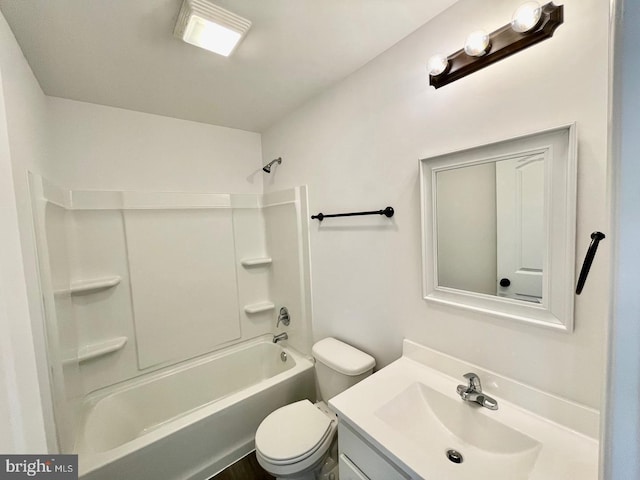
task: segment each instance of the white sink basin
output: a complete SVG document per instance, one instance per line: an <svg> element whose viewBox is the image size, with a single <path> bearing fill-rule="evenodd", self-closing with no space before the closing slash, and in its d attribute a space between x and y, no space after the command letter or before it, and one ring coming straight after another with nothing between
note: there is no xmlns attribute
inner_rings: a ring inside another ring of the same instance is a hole
<svg viewBox="0 0 640 480"><path fill-rule="evenodd" d="M598 476L598 443L593 437L597 435L598 413L588 408L523 385L457 359L405 340L405 354L401 358L330 400L329 404L337 413L340 420L411 478L433 480L596 480ZM483 390L498 401L499 410L492 410L462 400L456 390L457 385L464 382L463 373L476 372L483 382ZM457 463L447 453L453 449L462 456L462 463ZM512 402L521 402L527 405L526 409ZM594 434L578 433L577 428Z"/></svg>
<svg viewBox="0 0 640 480"><path fill-rule="evenodd" d="M376 410L374 414L407 439L420 445L430 463L455 471L459 474L459 478L477 478L478 470L494 479L514 480L520 478L528 478L542 445L530 437L491 418L493 412L477 405L465 402L459 398L455 398L444 395L421 383L416 382ZM462 463L451 465L452 461L447 454L450 450L454 450L462 456Z"/></svg>

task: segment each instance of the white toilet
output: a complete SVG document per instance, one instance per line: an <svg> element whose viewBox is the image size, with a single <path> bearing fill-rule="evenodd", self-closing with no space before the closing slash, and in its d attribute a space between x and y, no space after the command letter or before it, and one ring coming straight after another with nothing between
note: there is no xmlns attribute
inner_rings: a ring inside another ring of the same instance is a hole
<svg viewBox="0 0 640 480"><path fill-rule="evenodd" d="M257 429L255 438L256 454L259 463L268 472L278 478L293 480L314 480L335 478L337 473L336 444L337 418L328 408L325 402L371 374L375 365L375 359L367 354L338 340L329 337L317 342L312 349L313 355L316 360L315 367L321 401L314 405L308 400L303 400L281 407L266 417Z"/></svg>

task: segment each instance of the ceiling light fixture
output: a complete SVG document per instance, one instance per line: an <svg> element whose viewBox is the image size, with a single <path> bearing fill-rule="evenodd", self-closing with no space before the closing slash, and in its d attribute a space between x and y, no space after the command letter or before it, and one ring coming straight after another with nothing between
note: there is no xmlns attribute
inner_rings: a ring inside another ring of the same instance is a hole
<svg viewBox="0 0 640 480"><path fill-rule="evenodd" d="M563 23L563 5L557 6L551 2L541 7L534 0L522 4L513 15L511 22L489 34L481 31L472 32L467 38L464 48L446 57L438 56L432 57L427 65L427 69L429 73L429 83L437 89L447 84L455 81L526 48L551 37L558 26Z"/></svg>
<svg viewBox="0 0 640 480"><path fill-rule="evenodd" d="M200 47L226 57L232 53L251 26L251 22L239 16L205 0L183 0L183 2L173 34L187 43Z"/></svg>

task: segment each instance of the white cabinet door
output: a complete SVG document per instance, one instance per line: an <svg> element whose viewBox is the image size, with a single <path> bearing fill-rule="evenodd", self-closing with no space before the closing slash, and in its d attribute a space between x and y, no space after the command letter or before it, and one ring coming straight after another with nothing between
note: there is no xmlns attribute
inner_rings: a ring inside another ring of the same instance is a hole
<svg viewBox="0 0 640 480"><path fill-rule="evenodd" d="M386 457L367 443L340 420L338 434L340 455L339 459L340 477L341 480L349 479L384 480L404 480L411 477L403 472ZM349 471L347 461L356 470ZM348 477L343 477L343 470L347 472ZM353 471L361 476L354 476Z"/></svg>
<svg viewBox="0 0 640 480"><path fill-rule="evenodd" d="M360 471L357 466L350 461L348 457L343 454L341 454L339 458L339 474L341 480L369 480L369 478Z"/></svg>

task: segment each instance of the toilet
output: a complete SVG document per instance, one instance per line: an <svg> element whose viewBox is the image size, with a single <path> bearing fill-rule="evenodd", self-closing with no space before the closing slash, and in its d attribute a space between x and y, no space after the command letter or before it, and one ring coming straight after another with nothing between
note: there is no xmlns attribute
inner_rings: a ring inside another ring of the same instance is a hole
<svg viewBox="0 0 640 480"><path fill-rule="evenodd" d="M314 404L308 400L299 401L279 408L266 417L258 427L255 437L256 456L260 464L265 470L279 479L300 480L332 480L337 477L337 419L335 414L331 412L326 403L331 398L357 383L371 374L375 365L375 358L334 338L328 337L314 344L312 351L315 361L315 368L320 397L320 402Z"/></svg>

